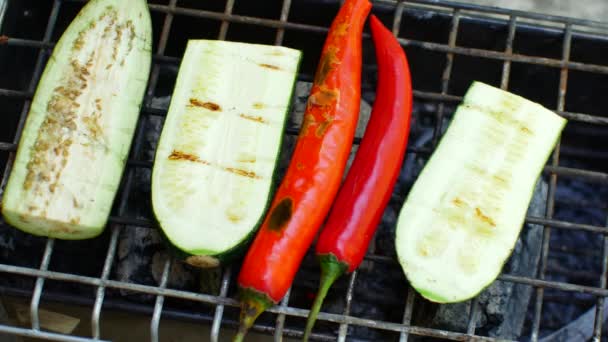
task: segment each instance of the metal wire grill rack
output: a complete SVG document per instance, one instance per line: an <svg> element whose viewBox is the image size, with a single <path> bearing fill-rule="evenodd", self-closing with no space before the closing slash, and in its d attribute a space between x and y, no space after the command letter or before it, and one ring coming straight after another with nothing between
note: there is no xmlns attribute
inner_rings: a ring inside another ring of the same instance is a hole
<svg viewBox="0 0 608 342"><path fill-rule="evenodd" d="M386 14L382 17L406 49L414 48L440 54L444 60L438 91L417 88L414 77L415 101L437 102L433 147L441 136L444 119L449 113L445 107L459 102L463 98L450 91L457 56L501 62L501 74L497 86L509 90L511 72L515 64L541 66L559 71L559 85L554 90L557 101L549 107L568 120L602 128L608 126L608 116L567 109L566 102L570 73L574 71L608 76L608 64L571 60L573 37L590 37L600 42L608 42L608 24L599 22L477 6L441 0L413 0L403 1L375 0L374 10ZM164 265L160 284L153 286L111 280L110 275L115 258L119 233L126 226L155 227L152 219L135 219L126 215L135 169L152 167L150 162L137 159L142 146L144 127L140 119L123 181L117 199L118 205L109 220L108 228L111 232L102 271L97 277L48 270L56 242L48 238L38 268L32 268L0 263L0 272L5 276L22 276L35 278L35 286L30 290L1 289L5 292L30 297L31 326L27 328L0 324L0 332L54 340L85 341L102 339L100 327L107 289L119 289L148 294L156 297L151 313L150 332L153 341L159 340L159 324L162 318L170 315L163 310L165 298L202 303L214 308L214 315L202 318L211 323L211 341L217 341L221 327L233 327L236 322L225 320L224 310L238 306L237 300L229 296L229 287L235 280L233 269L227 268L223 273L219 295L210 295L167 288L167 280L174 261L168 260ZM589 294L595 297L596 307L593 340L599 341L602 336L604 316L603 304L608 292L605 281L608 270L608 228L601 225L579 223L554 218L555 199L558 177L575 178L602 185L608 184L608 173L560 165L561 146L559 142L543 172L550 178L544 217L527 217L525 221L543 226L543 239L539 269L537 277L524 277L501 273L499 280L530 285L535 289L529 335L531 341L538 341L546 289ZM231 25L247 25L275 30L274 44L282 45L288 32L300 32L323 37L328 26L288 20L293 6L299 0L283 0L279 17L272 19L232 13L237 0L227 0L223 12L180 6L177 0L167 0L162 3L149 3L151 12L164 17L157 35L154 64L141 117L166 115L151 106L163 68L169 65L178 66L180 59L165 53L172 36L172 24L185 17L213 20L219 26L218 39L226 39ZM314 339L343 341L348 337L348 326L358 326L396 332L400 341L405 341L412 335L454 340L494 340L490 337L477 335L475 323L479 310L474 299L466 333L414 325L411 318L416 307L415 291L409 288L401 322L380 321L349 314L358 277L355 271L350 275L343 314L320 313L319 320L339 324L337 335L315 334ZM591 232L603 241L603 249L600 254L601 272L594 287L546 279L551 232L556 229ZM70 336L43 330L40 326L39 308L47 280L85 285L95 288L94 302L83 303L92 307L90 336ZM57 19L66 3L82 3L77 0L53 0L48 22L41 40L3 36L0 40L2 45L38 50L36 63L29 83L25 89L0 89L0 96L22 102L21 113L4 113L4 115L19 115L16 133L11 140L0 141L0 154L7 157L0 189L4 189L17 145L36 85L53 46ZM402 28L404 14L413 12L441 15L450 19L447 41L440 42L409 38ZM463 46L459 40L460 27L463 21L473 19L507 27L503 50ZM526 26L561 35L561 55L550 57L514 52L517 30ZM282 302L269 310L277 318L274 326L256 324L253 330L271 334L278 340L283 336L300 337L303 331L285 327L287 317L306 317L308 310L291 306L289 292ZM395 263L391 257L371 254L365 258L371 263ZM429 154L433 149L410 147L408 154ZM303 73L299 79L310 80L311 75ZM287 129L287 134L296 135L297 129ZM2 223L2 229L13 229Z"/></svg>

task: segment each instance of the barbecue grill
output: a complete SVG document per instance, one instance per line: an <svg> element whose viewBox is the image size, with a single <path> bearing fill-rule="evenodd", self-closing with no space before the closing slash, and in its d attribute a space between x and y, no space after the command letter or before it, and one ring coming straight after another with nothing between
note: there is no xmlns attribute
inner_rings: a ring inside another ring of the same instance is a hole
<svg viewBox="0 0 608 342"><path fill-rule="evenodd" d="M316 340L482 340L515 339L535 341L600 339L608 335L604 324L608 256L607 198L608 192L608 115L603 106L608 87L608 23L484 7L441 0L375 1L373 10L398 37L409 57L415 92L414 123L404 169L380 229L360 270L341 280L330 293L312 338ZM104 340L100 327L107 312L114 310L149 315L151 340L158 341L160 320L178 319L210 325L210 340L217 341L221 330L234 330L238 319L235 281L240 262L221 270L201 271L189 269L160 249L153 253L136 245L156 246L151 235L156 228L150 210L148 185L155 135L150 133L160 128L186 41L190 38L207 38L284 45L305 51L298 87L306 90L306 82L311 81L328 27L339 6L338 0L195 1L191 0L149 0L154 26L154 65L127 167L105 234L92 240L70 242L26 236L0 220L0 295L30 299L29 326L0 322L0 333L67 341ZM544 170L534 201L537 208L529 211L520 241L513 257L525 260L508 266L495 283L497 287L460 306L438 306L424 301L408 286L391 248L396 215L413 180L439 140L454 109L472 80L480 80L539 102L570 121ZM0 128L0 198L8 176L31 98L53 45L85 1L71 0L8 0L6 7L0 0L0 107L3 111ZM284 300L260 317L253 330L276 338L301 336L318 277L315 263L310 254ZM91 333L86 336L67 335L41 329L39 307L46 302L70 303L90 309ZM364 36L363 99L372 104L375 84L374 50L367 32ZM134 254L147 267L141 276L124 276L127 261ZM293 119L286 132L284 159L288 160L289 150L298 132L298 121ZM520 323L496 328L515 319Z"/></svg>

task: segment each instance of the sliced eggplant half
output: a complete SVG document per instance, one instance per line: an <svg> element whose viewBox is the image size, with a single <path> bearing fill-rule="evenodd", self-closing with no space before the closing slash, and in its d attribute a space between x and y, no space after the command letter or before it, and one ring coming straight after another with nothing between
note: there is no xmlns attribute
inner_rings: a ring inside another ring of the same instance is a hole
<svg viewBox="0 0 608 342"><path fill-rule="evenodd" d="M498 275L516 243L537 180L567 121L537 104L523 98L481 83L477 82L471 86L443 138L411 190L399 216L396 235L396 248L401 266L412 286L422 295L431 301L443 303L462 301L473 297L493 282Z"/></svg>
<svg viewBox="0 0 608 342"><path fill-rule="evenodd" d="M184 253L187 262L197 267L212 267L238 253L257 229L271 199L271 190L279 156L284 129L301 56L300 51L282 47L218 41L190 40L182 61L173 96L157 149L152 178L152 200L154 213L165 235L173 246Z"/></svg>
<svg viewBox="0 0 608 342"><path fill-rule="evenodd" d="M151 22L146 0L93 0L86 4L64 33L55 47L37 87L19 144L16 159L2 199L2 213L8 223L30 234L66 239L82 239L94 237L102 232L108 217L121 177L129 150L148 78L151 61Z"/></svg>

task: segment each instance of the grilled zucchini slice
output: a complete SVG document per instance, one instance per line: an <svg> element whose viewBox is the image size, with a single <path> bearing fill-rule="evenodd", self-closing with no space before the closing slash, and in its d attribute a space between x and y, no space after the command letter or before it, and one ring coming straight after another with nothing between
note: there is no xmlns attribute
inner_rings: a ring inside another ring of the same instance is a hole
<svg viewBox="0 0 608 342"><path fill-rule="evenodd" d="M173 246L186 257L186 262L199 267L212 267L236 255L255 233L271 199L271 190L279 156L284 129L301 56L300 51L282 47L207 40L191 40L188 44L180 69L174 93L156 153L152 179L152 201L154 212L164 234Z"/></svg>
<svg viewBox="0 0 608 342"><path fill-rule="evenodd" d="M2 201L2 213L8 223L30 234L66 239L82 239L94 237L103 231L119 184L132 139L147 81L151 62L151 20L145 0L93 0L85 5L60 38L47 64L36 91L18 147L17 155Z"/></svg>
<svg viewBox="0 0 608 342"><path fill-rule="evenodd" d="M414 185L399 215L396 236L396 248L401 266L412 286L428 300L443 303L463 301L477 295L497 277L511 252L520 232L536 181L565 124L566 120L539 105L520 97L475 81L468 91L445 135Z"/></svg>

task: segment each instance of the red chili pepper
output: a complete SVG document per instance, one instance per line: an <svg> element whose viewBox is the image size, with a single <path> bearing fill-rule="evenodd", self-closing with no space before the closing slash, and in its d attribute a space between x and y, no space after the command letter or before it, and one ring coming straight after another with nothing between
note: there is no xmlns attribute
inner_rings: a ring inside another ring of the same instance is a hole
<svg viewBox="0 0 608 342"><path fill-rule="evenodd" d="M372 37L375 45L378 67L378 85L376 91L377 95L369 122L353 163L341 188L317 243L316 250L321 269L320 288L309 316L304 337L305 342L313 327L324 298L334 281L344 273L354 271L361 263L391 195L392 190L400 171L408 139L412 106L412 94L410 72L405 54L395 37L373 14L371 20Z"/></svg>
<svg viewBox="0 0 608 342"><path fill-rule="evenodd" d="M240 329L234 340L240 342L259 314L280 300L290 287L301 261L328 212L338 190L349 154L359 114L362 53L362 29L372 4L367 0L347 0L339 11L329 30L304 115L304 119L296 147L286 174L274 197L270 210L245 258L238 280L242 305Z"/></svg>

